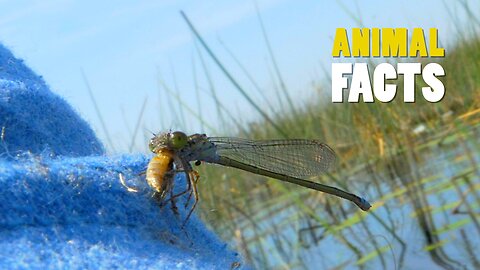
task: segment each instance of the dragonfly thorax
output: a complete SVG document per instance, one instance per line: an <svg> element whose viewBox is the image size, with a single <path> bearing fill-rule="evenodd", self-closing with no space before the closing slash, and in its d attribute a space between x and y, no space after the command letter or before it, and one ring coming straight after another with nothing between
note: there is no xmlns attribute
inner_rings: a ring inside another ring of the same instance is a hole
<svg viewBox="0 0 480 270"><path fill-rule="evenodd" d="M175 153L182 159L189 162L192 161L197 161L216 162L219 158L216 147L213 143L209 141L207 136L204 134L194 134L188 137L187 144Z"/></svg>

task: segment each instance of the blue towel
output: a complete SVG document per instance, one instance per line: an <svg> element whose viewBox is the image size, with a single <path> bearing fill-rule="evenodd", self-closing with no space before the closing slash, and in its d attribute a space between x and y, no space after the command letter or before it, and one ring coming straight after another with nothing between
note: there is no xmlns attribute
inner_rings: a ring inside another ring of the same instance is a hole
<svg viewBox="0 0 480 270"><path fill-rule="evenodd" d="M151 196L151 190L139 173L144 170L151 156L139 155L122 155L111 157L104 156L104 148L86 122L79 117L64 100L51 92L43 80L17 59L4 47L0 44L0 126L1 130L0 153L0 269L87 269L136 268L171 269L228 269L241 261L240 255L230 249L211 232L193 215L184 228L180 228L189 209L183 208L186 198L182 197L177 202L179 214L174 214L169 204L161 208ZM119 182L119 172L124 175L129 186L136 187L140 192L130 192ZM185 178L177 175L175 192L186 188Z"/></svg>

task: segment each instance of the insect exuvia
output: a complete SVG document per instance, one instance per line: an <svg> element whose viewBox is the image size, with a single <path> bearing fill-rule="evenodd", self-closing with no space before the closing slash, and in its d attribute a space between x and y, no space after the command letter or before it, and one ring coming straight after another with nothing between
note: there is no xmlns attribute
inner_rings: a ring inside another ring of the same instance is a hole
<svg viewBox="0 0 480 270"><path fill-rule="evenodd" d="M159 195L159 199L163 200L165 197L168 191L172 190L173 180L174 176L173 165L173 151L164 148L157 151L155 156L151 159L148 165L146 172L146 179L149 186L153 188Z"/></svg>
<svg viewBox="0 0 480 270"><path fill-rule="evenodd" d="M334 187L303 179L304 177L315 176L326 172L335 161L336 155L329 146L316 140L293 139L285 140L251 140L227 137L208 137L204 134L195 134L188 136L184 132L176 131L156 135L150 140L149 148L155 155L149 163L146 173L147 182L155 191L159 199L164 200L167 193L171 193L171 200L189 191L188 203L193 193L194 202L184 222L188 220L198 201L198 194L196 185L200 175L192 167L190 162L197 164L204 162L232 167L273 178L337 196L348 200L356 204L360 209L367 211L371 206L366 200L356 195ZM176 172L182 172L186 173L188 188L179 194L173 194L173 180Z"/></svg>

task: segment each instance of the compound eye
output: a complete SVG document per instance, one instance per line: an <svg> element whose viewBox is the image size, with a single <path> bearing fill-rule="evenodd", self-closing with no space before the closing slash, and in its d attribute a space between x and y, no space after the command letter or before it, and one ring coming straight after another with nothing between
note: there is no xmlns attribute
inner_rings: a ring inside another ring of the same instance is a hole
<svg viewBox="0 0 480 270"><path fill-rule="evenodd" d="M179 149L183 147L187 144L188 138L186 134L182 132L178 131L171 133L170 138L170 142L171 146L175 149Z"/></svg>

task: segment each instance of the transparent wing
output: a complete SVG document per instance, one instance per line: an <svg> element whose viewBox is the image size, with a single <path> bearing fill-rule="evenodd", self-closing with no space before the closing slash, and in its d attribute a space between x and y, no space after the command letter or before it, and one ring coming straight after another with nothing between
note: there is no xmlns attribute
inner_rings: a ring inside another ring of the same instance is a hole
<svg viewBox="0 0 480 270"><path fill-rule="evenodd" d="M222 156L266 170L277 173L290 176L297 177L317 176L327 171L335 162L336 156L333 150L326 144L313 140L296 139L286 140L250 140L226 137L209 137L208 140L216 145L218 154Z"/></svg>

